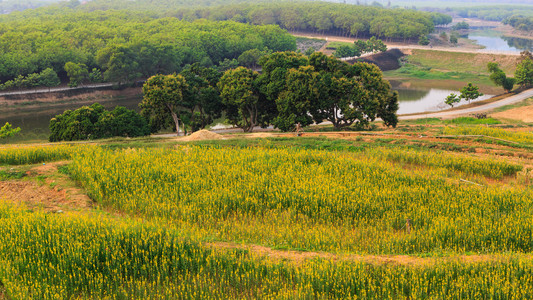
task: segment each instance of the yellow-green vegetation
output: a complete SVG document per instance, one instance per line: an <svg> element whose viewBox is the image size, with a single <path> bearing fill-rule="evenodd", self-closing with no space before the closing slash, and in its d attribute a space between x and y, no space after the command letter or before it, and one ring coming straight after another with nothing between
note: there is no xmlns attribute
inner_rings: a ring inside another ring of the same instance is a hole
<svg viewBox="0 0 533 300"><path fill-rule="evenodd" d="M0 149L0 165L15 165L32 164L51 161L55 161L69 159L78 151L80 151L90 146L75 145L77 146L62 144L64 145L42 146L37 146L39 147L29 145L25 146L5 146Z"/></svg>
<svg viewBox="0 0 533 300"><path fill-rule="evenodd" d="M217 144L146 147L144 140L125 149L113 141L105 146L73 145L6 147L0 149L0 163L5 164L27 164L69 159L68 173L85 188L100 209L57 214L0 201L0 283L9 299L231 299L254 298L301 299L352 298L389 299L532 298L533 264L529 255L533 248L533 190L519 180L522 164L505 160L390 144L384 137L371 143L361 140L333 140L322 138L281 138L258 141L251 140L221 141ZM384 255L405 255L409 263L379 263L379 256ZM273 256L225 242L266 246ZM273 249L307 250L300 252L287 252ZM467 254L481 254L472 260Z"/></svg>
<svg viewBox="0 0 533 300"><path fill-rule="evenodd" d="M515 132L506 130L501 128L497 128L481 126L461 126L459 127L448 127L444 129L444 134L455 135L482 135L492 137L499 138L507 140L528 145L533 145L533 133L529 131L521 131Z"/></svg>

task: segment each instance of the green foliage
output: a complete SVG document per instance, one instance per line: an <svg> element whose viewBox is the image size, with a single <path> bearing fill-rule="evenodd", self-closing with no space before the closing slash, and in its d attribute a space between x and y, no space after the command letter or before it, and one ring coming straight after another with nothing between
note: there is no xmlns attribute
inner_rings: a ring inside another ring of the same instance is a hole
<svg viewBox="0 0 533 300"><path fill-rule="evenodd" d="M68 110L63 113L52 118L50 122L50 136L49 138L50 142L83 140L103 138L115 136L122 136L133 137L149 135L150 131L147 121L137 113L131 110L118 106L112 111L106 111L102 105L95 103L89 107L85 106L73 111Z"/></svg>
<svg viewBox="0 0 533 300"><path fill-rule="evenodd" d="M51 88L57 86L61 83L59 78L56 72L51 68L47 68L40 73L40 80L39 85Z"/></svg>
<svg viewBox="0 0 533 300"><path fill-rule="evenodd" d="M140 105L142 109L142 115L150 119L152 131L165 126L165 120L170 116L175 126L176 131L179 135L180 129L180 121L183 111L188 105L188 99L184 99L184 93L188 86L185 79L182 75L170 74L172 75L155 75L146 80L143 86L143 99Z"/></svg>
<svg viewBox="0 0 533 300"><path fill-rule="evenodd" d="M474 100L482 96L483 96L483 94L479 92L479 88L478 86L474 86L472 83L468 83L467 86L463 87L460 91L461 93L459 98L467 100L470 103L471 100Z"/></svg>
<svg viewBox="0 0 533 300"><path fill-rule="evenodd" d="M245 67L253 69L257 69L260 58L268 54L272 51L266 50L262 51L258 49L252 49L246 51L241 54L238 58L239 65Z"/></svg>
<svg viewBox="0 0 533 300"><path fill-rule="evenodd" d="M462 21L452 26L452 30L465 30L470 28L469 24L464 21Z"/></svg>
<svg viewBox="0 0 533 300"><path fill-rule="evenodd" d="M226 71L219 81L218 86L223 103L226 107L226 118L232 124L242 129L246 132L252 132L255 126L268 124L268 118L264 109L265 101L260 101L260 94L258 86L258 73L249 69L243 67L239 67L235 69Z"/></svg>
<svg viewBox="0 0 533 300"><path fill-rule="evenodd" d="M524 57L521 62L517 65L517 68L515 74L515 78L516 84L520 85L523 87L528 87L533 86L533 61L532 59L528 57Z"/></svg>
<svg viewBox="0 0 533 300"><path fill-rule="evenodd" d="M445 124L466 125L472 125L483 124L492 125L497 124L501 124L501 121L491 118L486 118L480 119L472 117L460 117L456 118L447 120L444 121Z"/></svg>
<svg viewBox="0 0 533 300"><path fill-rule="evenodd" d="M515 81L514 78L508 78L503 70L500 69L497 63L491 62L489 63L488 64L488 69L491 74L489 78L497 85L503 87L505 91L509 92L513 89Z"/></svg>
<svg viewBox="0 0 533 300"><path fill-rule="evenodd" d="M448 95L445 100L445 103L451 106L452 107L456 104L460 102L461 100L461 98L457 95L453 93L449 95Z"/></svg>
<svg viewBox="0 0 533 300"><path fill-rule="evenodd" d="M396 112L398 108L398 95L390 91L390 85L382 79L382 73L376 66L364 63L356 63L351 66L346 63L320 53L314 53L307 58L295 53L275 53L262 59L263 67L263 73L260 77L261 89L270 99L274 99L277 107L278 114L273 123L278 128L284 131L290 131L298 122L303 126L311 124L313 119L317 124L326 120L331 122L337 130L354 124L360 127L365 127L377 117L381 118L387 126L395 126L397 122Z"/></svg>
<svg viewBox="0 0 533 300"><path fill-rule="evenodd" d="M531 11L529 16L518 15L514 15L508 18L503 21L504 24L508 24L512 26L514 28L521 31L529 32L533 31L533 11Z"/></svg>
<svg viewBox="0 0 533 300"><path fill-rule="evenodd" d="M5 25L3 37L0 43L1 53L0 78L3 82L12 81L8 86L12 88L19 87L19 81L14 82L20 74L23 78L51 67L58 75L63 73L66 64L70 62L87 70L100 69L103 73L103 79L123 83L142 77L147 78L156 74L168 74L180 71L185 65L197 62L202 62L207 65L216 65L225 59L234 59L249 49L269 49L273 51L296 50L295 38L277 26L255 26L228 21L220 22L200 20L191 23L148 10L138 11L118 11L108 10L82 11L87 5L79 5L74 9L53 7L2 16L2 24ZM80 84L88 75L79 68L72 68L72 85Z"/></svg>
<svg viewBox="0 0 533 300"><path fill-rule="evenodd" d="M455 45L458 43L458 36L455 34L451 34L449 38L450 43L451 43Z"/></svg>
<svg viewBox="0 0 533 300"><path fill-rule="evenodd" d="M15 128L13 128L11 124L7 122L6 122L4 126L0 127L0 139L2 139L12 137L19 133L21 130L19 127Z"/></svg>
<svg viewBox="0 0 533 300"><path fill-rule="evenodd" d="M83 80L85 80L88 75L87 65L80 63L67 62L64 67L64 69L67 73L67 77L68 76L70 80L69 85L71 87L76 87L80 84L82 84Z"/></svg>
<svg viewBox="0 0 533 300"><path fill-rule="evenodd" d="M419 38L418 43L419 45L423 45L423 46L427 45L431 44L430 43L429 39L427 35L421 35Z"/></svg>
<svg viewBox="0 0 533 300"><path fill-rule="evenodd" d="M0 90L6 90L14 88L29 88L41 86L47 87L51 88L57 86L61 83L59 78L56 72L52 68L48 68L39 73L33 73L26 76L19 75L13 80L9 80L0 85Z"/></svg>
<svg viewBox="0 0 533 300"><path fill-rule="evenodd" d="M361 56L361 54L370 52L374 53L381 52L385 52L387 49L386 45L380 39L376 39L373 35L368 41L359 40L355 41L353 45L349 46L345 45L341 45L337 50L334 55L337 57L348 57Z"/></svg>

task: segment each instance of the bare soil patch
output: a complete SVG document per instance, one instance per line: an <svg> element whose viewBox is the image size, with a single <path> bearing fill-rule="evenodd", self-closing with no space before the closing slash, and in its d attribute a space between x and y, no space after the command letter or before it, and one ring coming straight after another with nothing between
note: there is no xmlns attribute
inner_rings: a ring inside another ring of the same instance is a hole
<svg viewBox="0 0 533 300"><path fill-rule="evenodd" d="M476 263L495 262L508 260L509 258L502 255L456 255L445 257L421 257L405 255L365 255L343 254L336 254L324 252L284 250L278 250L263 246L251 244L240 244L228 242L213 242L206 245L218 249L238 249L247 250L252 254L270 259L276 261L287 261L299 265L303 264L308 260L317 258L324 259L331 261L349 261L366 263L378 266L383 265L409 266L422 267L449 262L470 263L474 264ZM532 255L520 255L527 259L532 259Z"/></svg>
<svg viewBox="0 0 533 300"><path fill-rule="evenodd" d="M27 180L16 180L0 181L0 199L20 204L24 204L30 208L41 208L46 211L54 212L61 211L90 209L93 205L93 201L80 189L76 187L66 175L58 173L57 167L66 164L66 162L55 162L57 163L44 164L31 169L27 173Z"/></svg>
<svg viewBox="0 0 533 300"><path fill-rule="evenodd" d="M508 110L501 112L491 114L492 117L497 118L502 118L506 119L519 120L525 122L533 122L533 106L526 106L524 107L519 107Z"/></svg>

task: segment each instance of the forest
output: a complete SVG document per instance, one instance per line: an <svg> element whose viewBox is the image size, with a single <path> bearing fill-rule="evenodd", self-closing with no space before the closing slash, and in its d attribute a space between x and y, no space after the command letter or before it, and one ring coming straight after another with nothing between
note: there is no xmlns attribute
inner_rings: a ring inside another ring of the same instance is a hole
<svg viewBox="0 0 533 300"><path fill-rule="evenodd" d="M413 10L347 5L324 2L281 2L253 4L249 2L222 5L223 1L200 1L191 6L192 1L91 1L83 4L75 0L0 16L0 89L27 88L40 85L44 82L57 82L41 80L43 70L52 69L63 83L70 79L72 87L85 81L126 83L160 73L165 74L181 71L184 66L197 62L204 66L220 65L237 58L244 52L253 49L273 51L294 51L296 47L295 39L287 31L309 31L360 37L376 36L383 39L414 40L433 31L434 26L451 23L451 17L438 13L417 12Z"/></svg>
<svg viewBox="0 0 533 300"><path fill-rule="evenodd" d="M183 66L197 62L207 66L217 64L225 59L235 59L246 50L267 48L273 51L296 50L295 38L277 26L255 26L233 22L219 22L203 20L192 22L182 21L175 18L153 18L148 13L117 11L97 11L93 12L75 12L53 15L42 15L31 18L13 18L10 22L0 22L0 31L2 35L0 42L0 80L5 81L14 79L18 76L41 72L50 67L64 79L66 74L64 68L66 63L70 62L83 65L90 70L96 68L104 72L104 81L122 82L159 73L170 73L180 71Z"/></svg>

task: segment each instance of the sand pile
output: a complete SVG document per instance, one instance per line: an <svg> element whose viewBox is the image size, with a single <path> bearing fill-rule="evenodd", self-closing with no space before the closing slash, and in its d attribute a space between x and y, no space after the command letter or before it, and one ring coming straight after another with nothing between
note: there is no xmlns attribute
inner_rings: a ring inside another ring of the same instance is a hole
<svg viewBox="0 0 533 300"><path fill-rule="evenodd" d="M220 140L225 138L221 135L207 130L201 130L194 133L189 136L180 139L180 141L191 141L210 140Z"/></svg>

